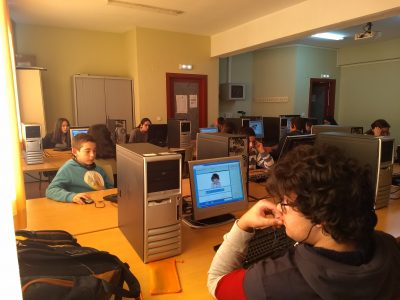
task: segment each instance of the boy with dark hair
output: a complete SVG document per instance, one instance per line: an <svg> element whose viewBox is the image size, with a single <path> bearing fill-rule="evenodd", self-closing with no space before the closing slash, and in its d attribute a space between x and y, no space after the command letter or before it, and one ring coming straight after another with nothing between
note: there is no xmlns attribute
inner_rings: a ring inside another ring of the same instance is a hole
<svg viewBox="0 0 400 300"><path fill-rule="evenodd" d="M265 151L262 143L256 140L256 135L252 127L242 127L240 130L240 134L244 134L248 137L249 145L248 143L249 161L249 169L256 169L257 167L265 169L269 169L274 165L274 161L271 155Z"/></svg>
<svg viewBox="0 0 400 300"><path fill-rule="evenodd" d="M377 220L374 210L374 195L370 182L370 173L368 169L360 167L355 160L348 158L336 147L323 145L315 147L308 145L301 145L291 151L276 164L267 183L267 190L280 203L277 205L266 200L260 200L234 224L230 232L224 236L224 241L214 258L208 274L208 287L211 294L218 299L397 299L400 295L400 248L393 236L374 230ZM286 234L300 244L291 248L282 257L265 259L256 263L247 270L240 268L241 262L247 251L248 243L254 233L254 228L285 225Z"/></svg>
<svg viewBox="0 0 400 300"><path fill-rule="evenodd" d="M386 120L382 119L378 119L371 123L371 129L370 129L365 133L368 135L373 135L378 137L381 136L389 136L390 134L390 125Z"/></svg>
<svg viewBox="0 0 400 300"><path fill-rule="evenodd" d="M72 202L80 204L84 204L86 199L90 198L86 192L108 188L113 188L114 186L102 168L97 166L94 162L96 155L96 144L92 136L85 134L77 134L72 141L72 149L73 159L68 160L59 170L57 174L46 190L46 197L63 202Z"/></svg>

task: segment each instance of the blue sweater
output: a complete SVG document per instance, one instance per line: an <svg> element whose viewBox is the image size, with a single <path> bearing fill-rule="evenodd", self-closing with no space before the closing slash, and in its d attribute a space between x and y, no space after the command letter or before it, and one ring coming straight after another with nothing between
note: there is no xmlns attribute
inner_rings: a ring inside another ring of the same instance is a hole
<svg viewBox="0 0 400 300"><path fill-rule="evenodd" d="M107 176L105 172L101 167L97 166L92 170L89 170L85 168L72 159L70 159L60 168L55 177L46 190L46 197L63 202L72 202L73 197L78 193L100 190L114 187L112 183Z"/></svg>

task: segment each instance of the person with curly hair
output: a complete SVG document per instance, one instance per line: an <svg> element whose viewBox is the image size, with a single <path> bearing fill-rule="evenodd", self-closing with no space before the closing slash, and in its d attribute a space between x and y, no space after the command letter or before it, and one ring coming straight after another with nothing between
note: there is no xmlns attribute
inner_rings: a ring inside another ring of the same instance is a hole
<svg viewBox="0 0 400 300"><path fill-rule="evenodd" d="M386 120L382 119L378 119L371 123L371 128L365 133L368 135L373 135L377 137L382 136L389 136L390 134L390 125Z"/></svg>
<svg viewBox="0 0 400 300"><path fill-rule="evenodd" d="M211 294L218 299L397 299L400 295L400 249L394 237L388 234L374 230L377 220L374 210L374 194L370 180L371 175L368 168L359 166L355 160L347 157L336 147L325 145L314 146L302 145L293 149L276 164L267 182L267 190L275 199L278 204L265 200L260 200L234 224L231 230L224 237L224 241L215 255L208 273L208 287ZM257 228L284 225L287 235L298 243L278 258L267 258L257 262L247 269L240 268L247 251L249 241Z"/></svg>

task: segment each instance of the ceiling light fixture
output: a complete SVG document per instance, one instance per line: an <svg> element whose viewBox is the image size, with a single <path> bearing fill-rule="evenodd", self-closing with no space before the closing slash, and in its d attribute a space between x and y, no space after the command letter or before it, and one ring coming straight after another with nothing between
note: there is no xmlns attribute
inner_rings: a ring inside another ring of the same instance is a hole
<svg viewBox="0 0 400 300"><path fill-rule="evenodd" d="M318 38L332 40L343 40L345 36L346 35L340 34L339 34L327 32L325 33L320 33L312 35L313 38Z"/></svg>
<svg viewBox="0 0 400 300"><path fill-rule="evenodd" d="M153 6L134 2L131 2L127 0L108 0L108 4L110 5L121 6L134 9L145 10L149 11L163 14L174 15L176 16L184 13L184 11Z"/></svg>

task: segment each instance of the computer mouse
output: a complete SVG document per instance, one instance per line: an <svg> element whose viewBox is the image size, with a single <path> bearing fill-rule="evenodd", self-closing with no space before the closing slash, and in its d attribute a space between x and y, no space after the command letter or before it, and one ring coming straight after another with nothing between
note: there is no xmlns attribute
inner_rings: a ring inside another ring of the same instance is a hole
<svg viewBox="0 0 400 300"><path fill-rule="evenodd" d="M94 200L89 198L80 197L81 200L86 204L90 204L94 203Z"/></svg>

